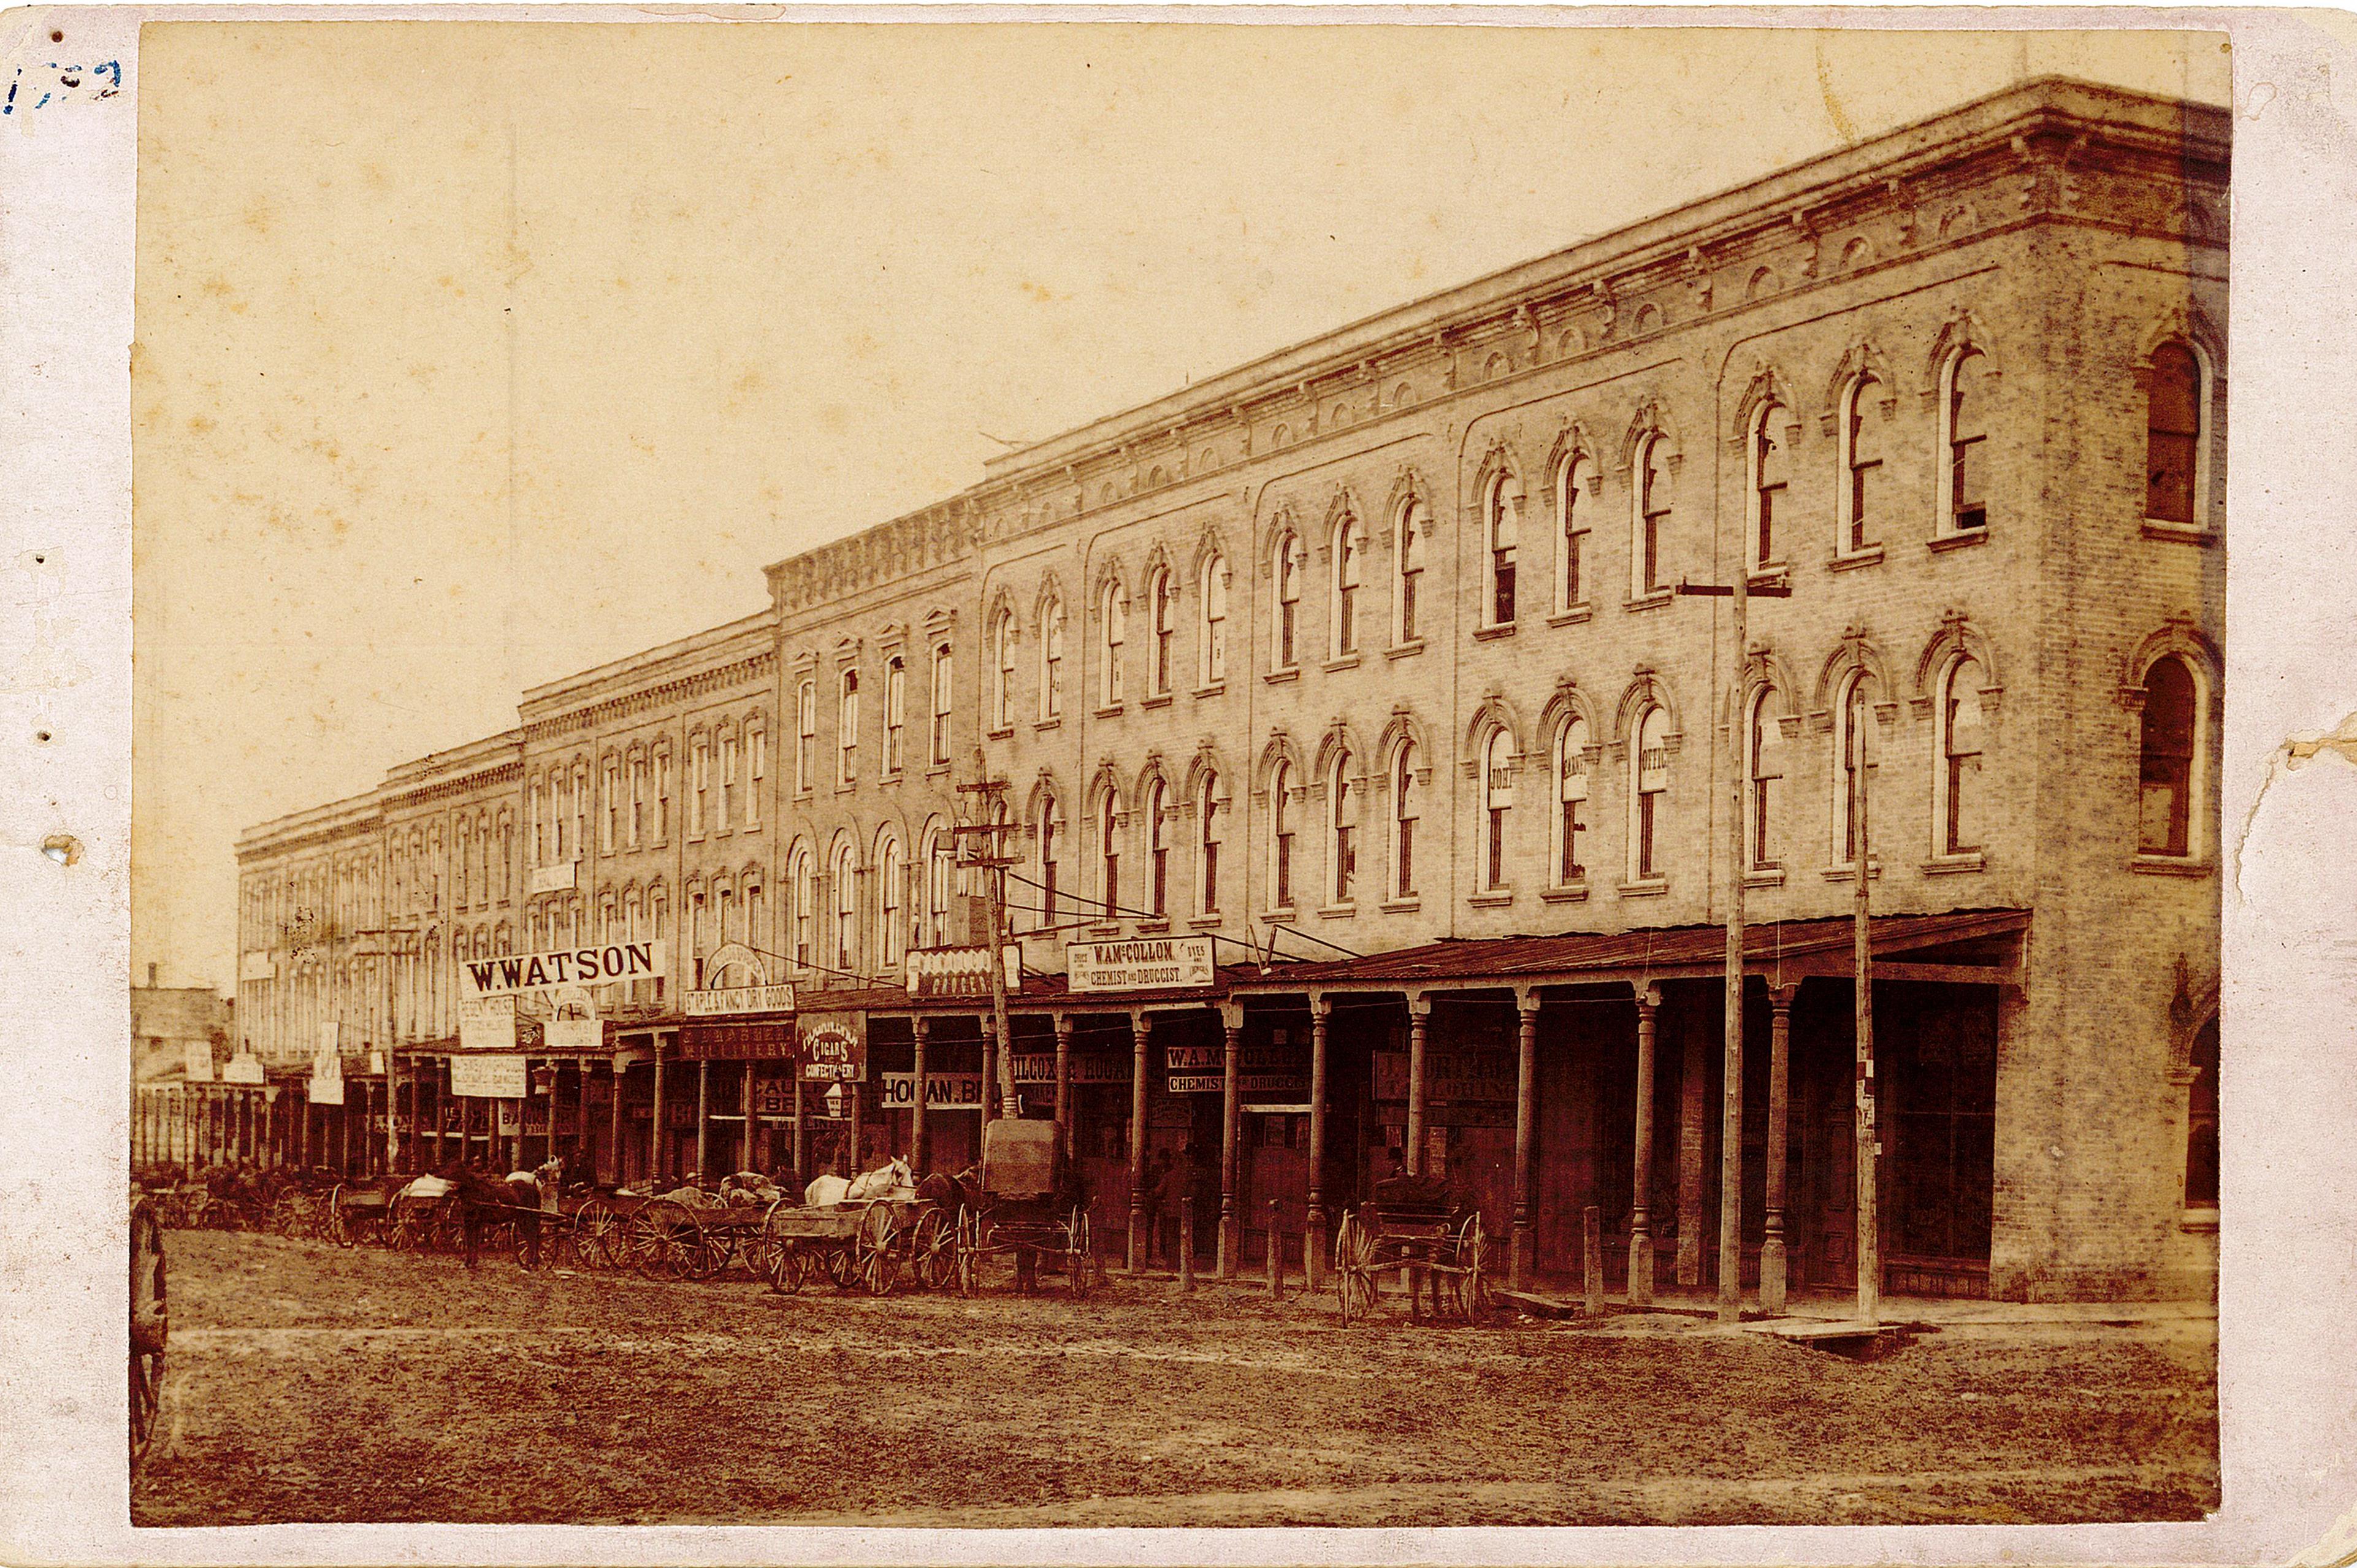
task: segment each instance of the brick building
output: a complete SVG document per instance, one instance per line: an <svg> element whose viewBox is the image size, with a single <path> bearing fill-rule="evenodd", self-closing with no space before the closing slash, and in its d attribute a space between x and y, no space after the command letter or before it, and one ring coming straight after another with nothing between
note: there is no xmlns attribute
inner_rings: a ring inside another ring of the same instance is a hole
<svg viewBox="0 0 2357 1568"><path fill-rule="evenodd" d="M1130 1179L1153 1151L1200 1150L1220 1174L1203 1230L1231 1267L1279 1233L1320 1232L1394 1161L1459 1183L1523 1273L1575 1270L1581 1208L1601 1210L1616 1281L1635 1256L1690 1284L1716 1273L1722 948L1739 804L1749 925L1742 1268L1777 1251L1803 1286L1851 1278L1853 766L1865 768L1885 1262L1889 1288L2036 1295L2199 1294L2214 1280L2218 735L2225 401L2226 112L2075 83L2039 81L1350 327L998 459L969 491L770 568L770 612L526 694L519 733L400 771L372 796L259 828L240 844L250 911L240 1018L369 1017L334 950L290 959L285 916L339 888L437 911L392 1031L405 1051L449 1033L448 934L474 953L644 932L673 939L668 982L595 1001L615 1054L559 1066L546 1111L609 1173L811 1160L889 1144L960 1164L984 1113L959 1098L989 1053L978 1003L901 990L907 951L973 940L975 884L953 864L952 826L1001 811L1024 972L1009 1040L1027 1114L1061 1112L1094 1185L1101 1231L1135 1224ZM789 1019L705 1037L679 1008L707 959L797 983L799 1005L859 1020L870 1081L822 1116L791 1078ZM1195 992L1103 996L1066 987L1066 941L1211 934L1222 967ZM1739 666L1726 600L1675 592L1744 571L1756 590ZM455 885L460 834L507 869Z"/></svg>

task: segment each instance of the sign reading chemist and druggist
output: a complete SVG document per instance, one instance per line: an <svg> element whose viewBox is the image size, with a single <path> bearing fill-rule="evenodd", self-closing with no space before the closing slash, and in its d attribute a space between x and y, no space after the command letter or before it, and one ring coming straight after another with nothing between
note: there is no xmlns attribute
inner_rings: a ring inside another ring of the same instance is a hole
<svg viewBox="0 0 2357 1568"><path fill-rule="evenodd" d="M1207 987L1213 983L1212 940L1208 935L1074 942L1067 945L1069 987L1074 993L1177 989Z"/></svg>
<svg viewBox="0 0 2357 1568"><path fill-rule="evenodd" d="M1300 1048L1272 1043L1243 1044L1239 1052L1238 1086L1240 1092L1306 1093L1309 1087L1308 1062ZM1170 1094L1222 1092L1224 1089L1224 1046L1172 1044L1165 1047Z"/></svg>
<svg viewBox="0 0 2357 1568"><path fill-rule="evenodd" d="M666 974L666 943L658 939L465 961L459 967L468 996L492 996L551 991L566 987L655 979Z"/></svg>

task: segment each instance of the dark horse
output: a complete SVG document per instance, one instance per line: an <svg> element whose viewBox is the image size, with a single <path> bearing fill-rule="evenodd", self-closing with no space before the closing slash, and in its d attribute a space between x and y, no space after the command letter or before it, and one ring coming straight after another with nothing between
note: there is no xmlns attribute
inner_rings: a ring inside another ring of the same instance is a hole
<svg viewBox="0 0 2357 1568"><path fill-rule="evenodd" d="M466 1267L477 1267L481 1232L486 1224L512 1225L525 1245L524 1268L534 1271L539 1267L543 1190L554 1190L541 1185L557 1180L559 1162L552 1161L532 1177L518 1176L496 1180L456 1160L435 1174L452 1184L453 1189L445 1201L457 1208L463 1234Z"/></svg>

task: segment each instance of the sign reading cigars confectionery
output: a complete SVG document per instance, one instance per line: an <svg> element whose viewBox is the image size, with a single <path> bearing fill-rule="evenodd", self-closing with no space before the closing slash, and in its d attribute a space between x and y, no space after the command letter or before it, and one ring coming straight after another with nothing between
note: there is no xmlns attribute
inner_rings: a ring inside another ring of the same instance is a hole
<svg viewBox="0 0 2357 1568"><path fill-rule="evenodd" d="M1213 984L1212 939L1207 935L1073 942L1067 945L1069 986L1074 993L1196 988Z"/></svg>
<svg viewBox="0 0 2357 1568"><path fill-rule="evenodd" d="M807 1080L835 1082L863 1081L867 1074L864 1014L855 1013L803 1013L797 1021L802 1078Z"/></svg>

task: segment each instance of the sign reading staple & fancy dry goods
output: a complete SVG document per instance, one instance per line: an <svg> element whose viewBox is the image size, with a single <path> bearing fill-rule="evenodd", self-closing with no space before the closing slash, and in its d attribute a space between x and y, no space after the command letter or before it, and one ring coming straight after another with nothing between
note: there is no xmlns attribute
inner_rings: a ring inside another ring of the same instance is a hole
<svg viewBox="0 0 2357 1568"><path fill-rule="evenodd" d="M1069 986L1075 993L1209 987L1213 982L1212 939L1207 935L1073 942L1067 945Z"/></svg>
<svg viewBox="0 0 2357 1568"><path fill-rule="evenodd" d="M809 1080L836 1082L863 1081L866 1075L866 1051L863 1014L839 1012L802 1014L797 1021L802 1079Z"/></svg>

